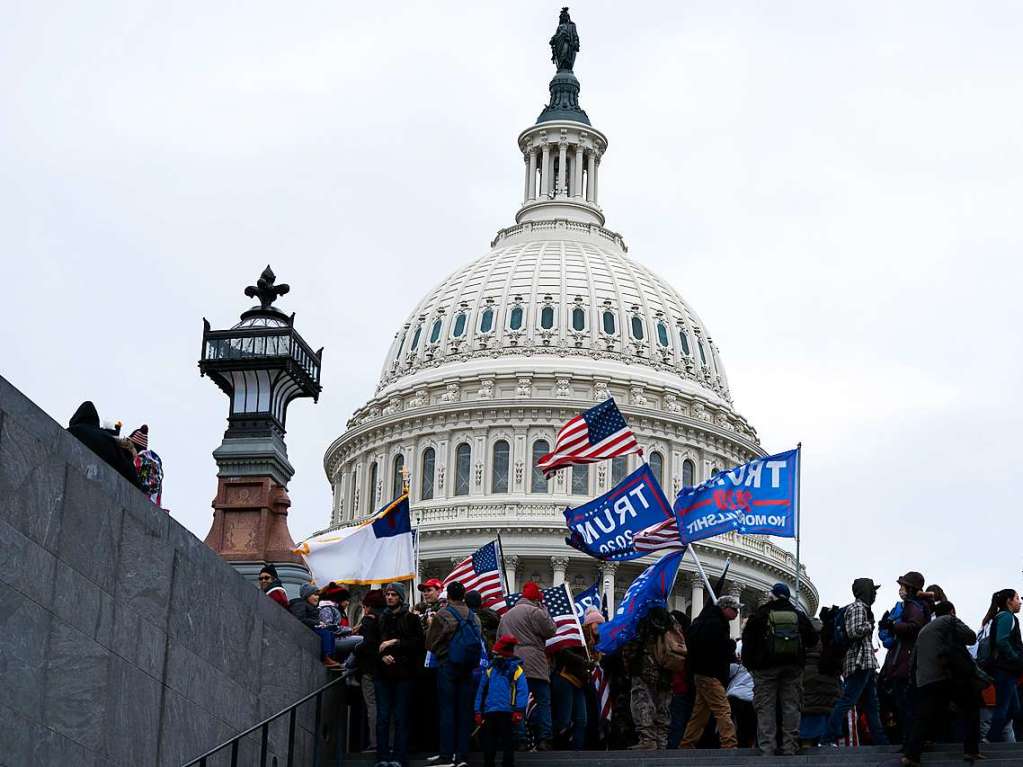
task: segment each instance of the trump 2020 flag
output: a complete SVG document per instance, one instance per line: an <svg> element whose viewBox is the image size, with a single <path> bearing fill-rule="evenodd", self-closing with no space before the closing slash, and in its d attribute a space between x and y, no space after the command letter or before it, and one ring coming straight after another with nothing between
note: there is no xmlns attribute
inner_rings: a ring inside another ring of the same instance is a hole
<svg viewBox="0 0 1023 767"><path fill-rule="evenodd" d="M652 471L647 464L643 464L607 493L581 506L564 509L566 524L571 533L565 543L599 560L623 561L635 559L649 552L636 550L633 539L637 533L674 518L674 514Z"/></svg>
<svg viewBox="0 0 1023 767"><path fill-rule="evenodd" d="M592 607L600 611L602 610L601 586L601 582L599 581L587 589L574 596L574 607L576 615L580 622L584 619L586 610Z"/></svg>
<svg viewBox="0 0 1023 767"><path fill-rule="evenodd" d="M674 506L682 542L687 544L733 530L746 534L760 534L794 538L796 526L799 468L799 449L760 458L725 472L721 472L697 486L683 489L677 497Z"/></svg>
<svg viewBox="0 0 1023 767"><path fill-rule="evenodd" d="M612 619L598 627L599 639L596 647L601 653L608 654L615 652L636 636L638 623L655 606L666 607L668 594L674 582L684 551L676 551L664 555L661 559L643 571L627 590Z"/></svg>
<svg viewBox="0 0 1023 767"><path fill-rule="evenodd" d="M338 583L368 585L381 584L410 579L415 571L413 541L408 498L407 494L396 499L374 515L356 526L324 533L304 541L295 552L302 554L316 584L324 584L333 581Z"/></svg>

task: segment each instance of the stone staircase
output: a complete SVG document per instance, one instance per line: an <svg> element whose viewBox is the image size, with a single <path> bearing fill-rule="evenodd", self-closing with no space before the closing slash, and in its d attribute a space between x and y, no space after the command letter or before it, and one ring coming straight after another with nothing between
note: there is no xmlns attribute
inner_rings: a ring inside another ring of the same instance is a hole
<svg viewBox="0 0 1023 767"><path fill-rule="evenodd" d="M761 765L765 767L813 767L817 765L828 767L860 766L865 767L898 767L901 758L896 747L866 746L852 749L828 748L812 749L798 756L766 758L750 748L732 751L714 750L673 751L593 751L577 753L564 751L516 754L516 767L652 767L668 767L672 765L705 765L709 767L738 767L746 765ZM983 752L987 759L976 764L991 765L1023 765L1023 744L984 744ZM964 765L961 746L950 744L938 744L925 751L922 764L927 765ZM376 762L373 756L362 754L349 756L344 764L373 766ZM469 761L471 767L482 767L482 754L473 753ZM411 767L426 767L425 758L413 758L410 763Z"/></svg>

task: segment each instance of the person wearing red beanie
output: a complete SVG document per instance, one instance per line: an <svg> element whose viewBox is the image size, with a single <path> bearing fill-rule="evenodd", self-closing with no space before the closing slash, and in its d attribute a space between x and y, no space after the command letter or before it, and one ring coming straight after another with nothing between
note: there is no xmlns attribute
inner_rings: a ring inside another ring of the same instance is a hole
<svg viewBox="0 0 1023 767"><path fill-rule="evenodd" d="M531 719L538 750L545 751L550 749L553 728L551 708L550 668L546 650L546 640L554 636L556 632L556 625L543 605L540 587L535 582L529 581L522 588L522 597L501 619L498 629L498 636L514 635L519 641L514 654L521 660L527 681L529 693L533 695L536 707Z"/></svg>

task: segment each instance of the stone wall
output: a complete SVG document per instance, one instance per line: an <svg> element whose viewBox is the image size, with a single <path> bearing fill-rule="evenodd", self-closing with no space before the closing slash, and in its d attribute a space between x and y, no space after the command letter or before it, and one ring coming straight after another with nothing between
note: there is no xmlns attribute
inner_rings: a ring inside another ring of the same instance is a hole
<svg viewBox="0 0 1023 767"><path fill-rule="evenodd" d="M328 682L319 659L319 644L314 634L260 592L170 516L153 504L0 376L0 764L21 767L28 765L178 765ZM299 741L306 754L313 744L312 705L299 718ZM271 730L271 754L281 755L288 734L286 717ZM257 763L250 743L239 764Z"/></svg>

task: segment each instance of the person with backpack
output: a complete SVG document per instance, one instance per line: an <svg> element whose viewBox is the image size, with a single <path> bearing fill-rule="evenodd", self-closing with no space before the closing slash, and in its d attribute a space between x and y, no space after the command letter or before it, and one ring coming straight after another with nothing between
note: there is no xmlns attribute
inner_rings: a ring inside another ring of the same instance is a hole
<svg viewBox="0 0 1023 767"><path fill-rule="evenodd" d="M503 752L502 767L514 767L515 740L514 728L522 722L529 696L527 680L520 659L515 656L515 646L519 643L514 635L503 635L493 643L491 664L484 670L475 698L475 723L480 729L484 758L484 767L494 767L498 748Z"/></svg>
<svg viewBox="0 0 1023 767"><path fill-rule="evenodd" d="M822 664L825 654L840 660L844 680L842 694L832 710L828 721L827 740L836 742L843 737L846 716L851 709L859 703L864 706L871 736L875 745L888 745L888 740L880 719L876 673L878 666L872 641L875 623L871 607L874 603L880 586L867 577L853 580L852 592L856 600L843 608L830 611L825 632L827 639L822 655Z"/></svg>
<svg viewBox="0 0 1023 767"><path fill-rule="evenodd" d="M730 638L729 623L737 618L741 605L736 597L724 595L715 602L708 602L690 627L687 658L693 681L694 699L693 708L679 748L695 748L702 736L712 714L716 721L721 747L725 749L737 748L736 734L726 693L731 664L735 662L736 642Z"/></svg>
<svg viewBox="0 0 1023 767"><path fill-rule="evenodd" d="M756 711L759 748L763 754L774 755L777 746L778 714L780 709L782 734L781 755L794 755L798 753L801 707L803 692L802 679L807 650L818 645L818 636L807 616L792 604L790 589L785 583L775 583L771 591L772 599L756 610L748 619L742 634L742 663L751 672L754 682L753 704Z"/></svg>
<svg viewBox="0 0 1023 767"><path fill-rule="evenodd" d="M557 629L547 610L542 604L542 593L537 583L528 580L521 589L522 597L502 616L498 629L498 635L515 635L519 641L515 649L516 656L521 659L527 679L527 683L535 704L530 723L539 751L551 750L552 722L549 661L546 652L546 641L555 635Z"/></svg>
<svg viewBox="0 0 1023 767"><path fill-rule="evenodd" d="M919 632L911 660L911 671L916 687L916 716L906 741L902 763L906 767L917 767L920 763L924 743L930 734L943 730L941 724L946 724L949 707L953 703L963 721L964 759L971 763L981 757L979 753L979 722L980 692L987 684L986 674L982 678L967 648L976 641L975 633L955 616L955 606L946 599L936 604L936 617Z"/></svg>
<svg viewBox="0 0 1023 767"><path fill-rule="evenodd" d="M680 627L664 607L653 607L638 624L636 638L626 644L623 655L631 682L630 708L639 742L631 748L642 750L666 750L670 715L673 674L685 669L687 649Z"/></svg>
<svg viewBox="0 0 1023 767"><path fill-rule="evenodd" d="M895 730L897 739L901 744L909 735L913 714L913 702L910 672L910 659L919 631L931 621L933 610L933 602L930 594L924 591L925 579L920 572L910 571L897 579L903 607L898 619L892 619L890 614L883 616L878 627L889 632L895 637L895 643L887 654L879 678L879 685L885 700L891 700L895 715Z"/></svg>
<svg viewBox="0 0 1023 767"><path fill-rule="evenodd" d="M437 660L437 685L439 753L440 758L433 767L454 767L467 762L472 716L473 697L475 690L473 672L479 667L483 652L482 630L478 619L465 603L465 587L460 581L452 581L447 586L447 605L435 613L426 635L426 647Z"/></svg>
<svg viewBox="0 0 1023 767"><path fill-rule="evenodd" d="M1020 712L1018 681L1023 670L1023 644L1017 615L1022 603L1019 594L1014 589L1003 589L993 594L991 604L983 622L985 629L991 624L984 640L978 646L977 660L982 669L994 677L995 695L995 704L991 717L987 737L990 742L1003 742L1005 726L1012 722Z"/></svg>
<svg viewBox="0 0 1023 767"><path fill-rule="evenodd" d="M800 738L803 746L818 747L826 736L828 718L832 709L842 693L842 686L840 676L840 666L821 663L824 641L824 624L822 618L810 618L811 623L822 639L815 647L807 648L805 665L803 671L803 693L800 722Z"/></svg>

